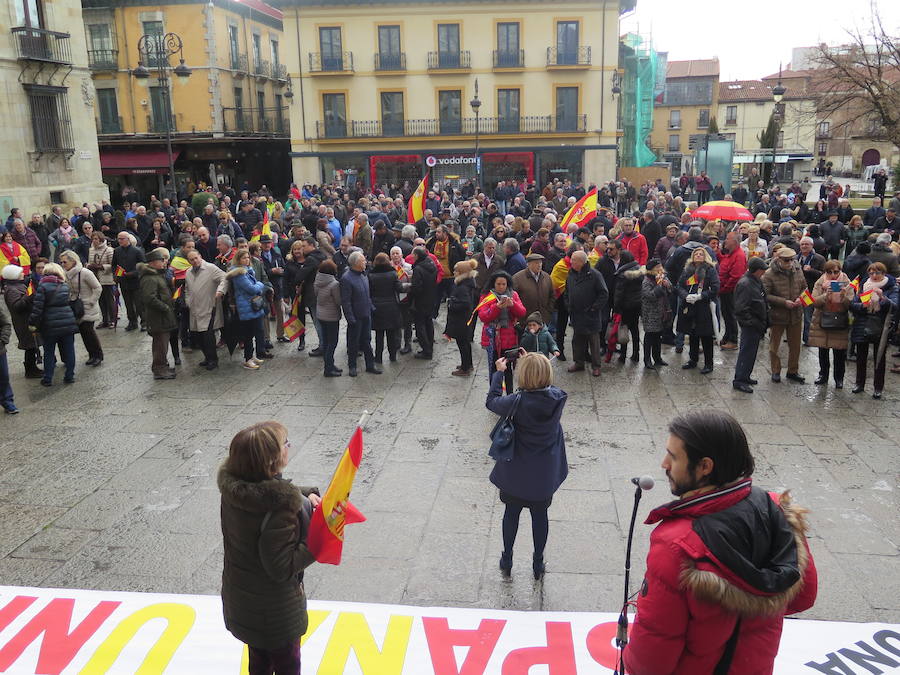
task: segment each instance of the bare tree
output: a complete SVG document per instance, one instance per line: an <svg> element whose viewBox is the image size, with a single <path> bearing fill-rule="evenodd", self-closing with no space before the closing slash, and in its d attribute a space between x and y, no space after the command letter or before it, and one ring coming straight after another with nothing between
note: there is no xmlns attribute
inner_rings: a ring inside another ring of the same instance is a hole
<svg viewBox="0 0 900 675"><path fill-rule="evenodd" d="M816 71L811 75L810 88L816 100L816 114L819 119L833 119L838 122L833 127L845 126L859 128L859 123L867 124L866 130L874 136L882 136L900 148L900 40L886 31L874 1L871 1L871 24L865 32L859 28L848 30L849 44L841 46L819 45L812 59Z"/></svg>

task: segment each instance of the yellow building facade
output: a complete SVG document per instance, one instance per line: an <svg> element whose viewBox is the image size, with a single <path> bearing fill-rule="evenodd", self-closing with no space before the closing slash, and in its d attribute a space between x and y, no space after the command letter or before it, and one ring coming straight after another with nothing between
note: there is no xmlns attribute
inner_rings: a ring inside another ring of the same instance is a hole
<svg viewBox="0 0 900 675"><path fill-rule="evenodd" d="M179 193L192 181L236 185L246 181L255 187L267 182L277 189L285 189L290 179L288 159L287 70L282 61L283 41L281 11L257 1L214 0L173 4L158 4L140 1L83 0L84 28L87 54L97 98L96 119L104 177L114 193L127 186L139 188L137 193L155 192L168 180L167 127L171 135ZM182 52L170 55L165 79L158 78L156 46L170 32L181 38ZM191 74L187 79L177 77L174 71L182 57ZM140 53L139 44L144 35L152 53ZM150 75L139 79L133 73L142 64Z"/></svg>
<svg viewBox="0 0 900 675"><path fill-rule="evenodd" d="M509 179L545 182L553 178L590 182L615 177L617 132L613 76L617 68L619 16L634 2L605 1L520 2L515 5L491 2L389 2L350 0L276 0L284 15L286 54L293 96L290 108L293 171L295 182L363 182L369 186L418 182L427 167L437 181L462 182L480 176L485 187ZM477 99L477 116L471 103Z"/></svg>

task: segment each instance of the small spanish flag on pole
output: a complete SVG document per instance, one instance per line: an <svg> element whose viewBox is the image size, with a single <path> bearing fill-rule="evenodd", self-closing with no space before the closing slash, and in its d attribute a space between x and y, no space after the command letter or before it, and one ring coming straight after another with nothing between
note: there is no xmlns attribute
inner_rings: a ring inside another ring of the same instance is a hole
<svg viewBox="0 0 900 675"><path fill-rule="evenodd" d="M686 281L686 285L690 287L691 286L697 285L698 281L698 280L695 274L692 274Z"/></svg>
<svg viewBox="0 0 900 675"><path fill-rule="evenodd" d="M365 516L354 506L348 500L356 473L360 465L363 450L362 429L363 422L368 413L364 412L362 417L341 458L331 481L319 505L312 513L306 545L319 563L339 565L341 560L345 525L366 521Z"/></svg>
<svg viewBox="0 0 900 675"><path fill-rule="evenodd" d="M869 290L859 295L859 299L863 304L868 303L871 299L873 295L873 290Z"/></svg>
<svg viewBox="0 0 900 675"><path fill-rule="evenodd" d="M861 276L858 275L854 280L849 283L849 286L854 289L854 292L858 293L859 291L861 280Z"/></svg>
<svg viewBox="0 0 900 675"><path fill-rule="evenodd" d="M598 201L598 190L594 188L572 206L565 215L560 225L561 229L565 233L569 224L574 224L580 227L586 223L597 215Z"/></svg>
<svg viewBox="0 0 900 675"><path fill-rule="evenodd" d="M183 286L178 286L175 290L172 296L173 301L174 300L178 300L182 295L183 290Z"/></svg>
<svg viewBox="0 0 900 675"><path fill-rule="evenodd" d="M497 297L492 290L486 295L480 301L476 306L473 311L469 321L468 320L467 325L471 325L475 320L477 316L480 309L486 306L492 302L497 302Z"/></svg>
<svg viewBox="0 0 900 675"><path fill-rule="evenodd" d="M815 302L813 297L808 289L805 289L801 294L799 298L804 306L812 306Z"/></svg>
<svg viewBox="0 0 900 675"><path fill-rule="evenodd" d="M28 285L26 289L26 296L30 296L34 294L34 286L33 281L29 281Z"/></svg>
<svg viewBox="0 0 900 675"><path fill-rule="evenodd" d="M123 277L126 273L125 269L120 265L117 265L117 266L114 272L114 277L119 278Z"/></svg>
<svg viewBox="0 0 900 675"><path fill-rule="evenodd" d="M306 328L299 318L299 295L295 297L291 306L291 310L288 319L284 322L283 326L285 334L289 341L292 341L304 334Z"/></svg>
<svg viewBox="0 0 900 675"><path fill-rule="evenodd" d="M430 170L428 170L416 190L410 198L408 205L407 224L414 224L423 218L425 209L427 190L427 186L430 174Z"/></svg>

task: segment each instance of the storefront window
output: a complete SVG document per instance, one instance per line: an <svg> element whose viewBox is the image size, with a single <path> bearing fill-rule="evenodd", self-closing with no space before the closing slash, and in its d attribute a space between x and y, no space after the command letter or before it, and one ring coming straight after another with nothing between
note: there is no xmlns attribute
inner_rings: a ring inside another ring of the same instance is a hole
<svg viewBox="0 0 900 675"><path fill-rule="evenodd" d="M554 150L536 153L537 158L539 182L540 186L546 185L555 178L561 180L569 180L574 183L583 182L583 150Z"/></svg>
<svg viewBox="0 0 900 675"><path fill-rule="evenodd" d="M371 169L370 174L374 183L378 186L385 185L389 187L393 185L401 187L408 182L414 189L424 174L421 157L417 155L387 156L376 156L371 157L370 163Z"/></svg>
<svg viewBox="0 0 900 675"><path fill-rule="evenodd" d="M321 157L322 181L327 184L334 182L345 187L353 187L358 182L364 185L368 185L368 158L364 155L338 155L334 156L325 156Z"/></svg>
<svg viewBox="0 0 900 675"><path fill-rule="evenodd" d="M513 152L509 153L485 153L482 162L483 181L486 186L492 186L501 181L513 181L520 182L524 180L530 182L534 180L534 153L528 152Z"/></svg>

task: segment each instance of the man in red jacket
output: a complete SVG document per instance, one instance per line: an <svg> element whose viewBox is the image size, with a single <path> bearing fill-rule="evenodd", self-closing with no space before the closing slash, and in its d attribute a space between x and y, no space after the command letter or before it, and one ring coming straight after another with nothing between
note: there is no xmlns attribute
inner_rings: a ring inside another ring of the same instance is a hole
<svg viewBox="0 0 900 675"><path fill-rule="evenodd" d="M739 235L735 232L729 232L726 237L718 256L720 284L719 298L725 329L720 345L722 350L736 350L738 346L738 326L735 314L734 293L737 283L747 270L747 260L746 255L739 241Z"/></svg>
<svg viewBox="0 0 900 675"><path fill-rule="evenodd" d="M646 265L649 255L649 251L646 238L641 234L635 231L634 221L630 218L622 218L618 222L622 229L622 235L618 238L622 244L624 249L630 251L640 266Z"/></svg>
<svg viewBox="0 0 900 675"><path fill-rule="evenodd" d="M721 411L705 410L680 416L670 423L665 459L662 464L677 500L652 510L645 523L659 523L651 535L646 574L637 603L637 616L623 657L628 675L694 675L726 672L730 675L771 674L778 649L785 615L807 610L814 604L817 590L817 572L806 541L805 509L792 504L788 494L777 495L751 486L754 461L743 429L733 417Z"/></svg>

